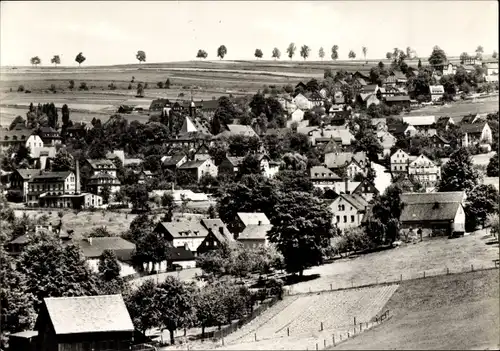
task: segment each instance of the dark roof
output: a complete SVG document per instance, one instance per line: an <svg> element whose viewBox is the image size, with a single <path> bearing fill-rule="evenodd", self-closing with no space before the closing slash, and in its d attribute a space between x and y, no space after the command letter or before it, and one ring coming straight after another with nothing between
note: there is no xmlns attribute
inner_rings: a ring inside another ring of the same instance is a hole
<svg viewBox="0 0 500 351"><path fill-rule="evenodd" d="M40 170L36 169L18 169L14 171L17 172L23 179L24 180L28 180L32 178L35 175L40 173Z"/></svg>
<svg viewBox="0 0 500 351"><path fill-rule="evenodd" d="M44 305L45 305L56 335L104 332L117 332L134 331L134 327L126 306L121 295L100 295L96 296L67 297L49 298L44 298Z"/></svg>
<svg viewBox="0 0 500 351"><path fill-rule="evenodd" d="M240 157L226 156L226 159L235 167L239 166L241 164L245 157Z"/></svg>
<svg viewBox="0 0 500 351"><path fill-rule="evenodd" d="M363 211L368 206L368 202L361 195L357 194L340 194L340 196L353 205L359 211Z"/></svg>
<svg viewBox="0 0 500 351"><path fill-rule="evenodd" d="M461 191L457 191L455 192L443 192L421 193L405 193L401 194L401 201L406 204L418 204L422 203L433 204L436 202L442 203L457 202L463 202L464 197L465 193Z"/></svg>
<svg viewBox="0 0 500 351"><path fill-rule="evenodd" d="M387 102L391 102L410 101L410 97L407 95L400 95L398 96L389 96L385 97L385 99Z"/></svg>
<svg viewBox="0 0 500 351"><path fill-rule="evenodd" d="M156 99L152 101L149 109L151 110L149 111L160 111L168 104L170 104L170 101L167 99Z"/></svg>
<svg viewBox="0 0 500 351"><path fill-rule="evenodd" d="M311 180L341 180L341 177L340 177L335 173L327 168L323 166L315 166L310 168L310 176Z"/></svg>
<svg viewBox="0 0 500 351"><path fill-rule="evenodd" d="M201 222L204 227L208 230L214 234L214 235L221 243L226 242L230 242L234 241L233 235L231 234L221 219L202 219Z"/></svg>
<svg viewBox="0 0 500 351"><path fill-rule="evenodd" d="M283 138L285 137L287 133L291 131L291 129L287 128L270 128L266 131L265 135L274 135L278 137L279 138Z"/></svg>
<svg viewBox="0 0 500 351"><path fill-rule="evenodd" d="M251 225L247 225L243 231L238 235L238 240L265 240L267 236L268 231L272 229L273 226L270 224L265 224L257 225L253 224Z"/></svg>
<svg viewBox="0 0 500 351"><path fill-rule="evenodd" d="M461 205L459 202L454 202L450 203L426 203L410 204L405 206L402 211L400 219L402 222L425 221L448 220L452 220L455 218L457 211Z"/></svg>
<svg viewBox="0 0 500 351"><path fill-rule="evenodd" d="M199 167L203 165L206 161L207 160L201 160L197 161L195 160L193 161L188 161L179 166L179 169L194 169Z"/></svg>
<svg viewBox="0 0 500 351"><path fill-rule="evenodd" d="M176 166L182 159L186 157L186 155L182 154L179 154L171 156L163 161L163 165L166 166Z"/></svg>
<svg viewBox="0 0 500 351"><path fill-rule="evenodd" d="M202 225L200 221L193 220L193 221L186 220L182 221L166 222L161 222L157 225L162 227L174 238L203 238L207 236L208 232L206 228Z"/></svg>
<svg viewBox="0 0 500 351"><path fill-rule="evenodd" d="M27 140L29 136L33 134L33 130L32 129L22 128L18 128L11 130L5 129L0 132L0 141L25 141Z"/></svg>
<svg viewBox="0 0 500 351"><path fill-rule="evenodd" d="M376 84L372 84L370 85L366 85L361 88L360 93L372 93L377 89L378 85Z"/></svg>
<svg viewBox="0 0 500 351"><path fill-rule="evenodd" d="M59 132L54 129L51 127L41 127L40 130L40 135L41 137L60 138Z"/></svg>
<svg viewBox="0 0 500 351"><path fill-rule="evenodd" d="M340 145L332 138L326 145L323 150L322 153L325 154L330 153L341 152L342 149Z"/></svg>
<svg viewBox="0 0 500 351"><path fill-rule="evenodd" d="M50 179L64 180L73 172L69 171L64 171L60 172L45 172L41 174L35 175L32 176L31 181Z"/></svg>
<svg viewBox="0 0 500 351"><path fill-rule="evenodd" d="M436 138L438 139L445 144L449 144L450 142L438 134L434 134L431 138Z"/></svg>
<svg viewBox="0 0 500 351"><path fill-rule="evenodd" d="M125 261L130 261L132 254L136 247L134 244L120 237L95 237L97 238L92 238L80 240L79 245L83 252L86 258L99 258L105 250L109 250L113 251L120 260ZM92 240L90 244L88 240Z"/></svg>
<svg viewBox="0 0 500 351"><path fill-rule="evenodd" d="M97 169L101 168L112 169L116 169L116 167L114 163L110 160L105 158L101 159L87 159L87 161L91 166L92 168Z"/></svg>
<svg viewBox="0 0 500 351"><path fill-rule="evenodd" d="M480 122L482 123L465 124L461 124L460 128L463 133L467 133L471 134L476 133L481 133L487 123L488 122Z"/></svg>
<svg viewBox="0 0 500 351"><path fill-rule="evenodd" d="M183 247L167 247L166 250L166 256L167 260L178 261L188 261L195 260L195 256L191 250L187 250Z"/></svg>

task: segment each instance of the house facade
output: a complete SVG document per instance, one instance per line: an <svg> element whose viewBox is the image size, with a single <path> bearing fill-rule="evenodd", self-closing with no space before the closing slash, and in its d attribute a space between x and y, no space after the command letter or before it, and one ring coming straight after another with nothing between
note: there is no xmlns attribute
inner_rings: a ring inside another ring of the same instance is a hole
<svg viewBox="0 0 500 351"><path fill-rule="evenodd" d="M462 140L462 146L466 147L479 144L491 144L493 140L492 131L488 123L489 122L478 122L480 123L466 124L462 124L460 127L463 135Z"/></svg>
<svg viewBox="0 0 500 351"><path fill-rule="evenodd" d="M430 85L429 88L429 92L431 96L431 101L436 101L441 100L444 94L444 89L443 85Z"/></svg>
<svg viewBox="0 0 500 351"><path fill-rule="evenodd" d="M10 176L10 190L19 192L19 196L23 202L27 202L27 196L29 189L28 187L30 179L34 176L40 174L40 171L35 169L19 169L13 171Z"/></svg>
<svg viewBox="0 0 500 351"><path fill-rule="evenodd" d="M335 199L329 207L333 215L333 224L339 229L343 231L346 229L360 226L364 215L368 206L368 202L361 196L357 194L340 194L340 196Z"/></svg>
<svg viewBox="0 0 500 351"><path fill-rule="evenodd" d="M379 139L380 143L383 148L383 156L390 155L390 151L392 147L396 144L397 140L397 138L387 131L381 130L377 132L377 138Z"/></svg>
<svg viewBox="0 0 500 351"><path fill-rule="evenodd" d="M198 249L207 236L209 232L199 220L178 220L180 221L166 222L159 222L154 231L161 235L174 247L185 247L194 253L196 253Z"/></svg>
<svg viewBox="0 0 500 351"><path fill-rule="evenodd" d="M441 176L441 167L424 155L420 155L413 161L408 165L408 175L426 186L433 186L440 180Z"/></svg>
<svg viewBox="0 0 500 351"><path fill-rule="evenodd" d="M414 160L409 154L404 151L400 149L398 149L395 153L391 155L390 159L391 165L391 172L394 174L403 173L407 173L408 171L409 164Z"/></svg>
<svg viewBox="0 0 500 351"><path fill-rule="evenodd" d="M32 176L28 183L27 205L32 206L38 206L40 197L43 194L54 196L58 196L66 194L75 194L76 186L76 178L74 173L70 171L63 172L41 172L38 174Z"/></svg>
<svg viewBox="0 0 500 351"><path fill-rule="evenodd" d="M90 237L82 240L78 243L82 251L90 268L95 272L98 272L99 261L104 251L109 250L115 253L116 256L121 269L120 272L120 276L127 276L136 273L136 272L132 264L132 255L136 248L136 245L120 237L98 237L94 238Z"/></svg>
<svg viewBox="0 0 500 351"><path fill-rule="evenodd" d="M195 161L188 161L182 164L178 169L189 173L199 182L204 175L209 175L215 178L218 174L218 169L215 165L211 158L210 159Z"/></svg>
<svg viewBox="0 0 500 351"><path fill-rule="evenodd" d="M292 102L297 106L297 108L303 111L306 111L312 109L314 105L306 96L300 93L294 97Z"/></svg>
<svg viewBox="0 0 500 351"><path fill-rule="evenodd" d="M314 186L315 187L325 189L329 188L333 188L334 183L342 179L336 174L327 168L323 166L315 166L310 168L310 178Z"/></svg>

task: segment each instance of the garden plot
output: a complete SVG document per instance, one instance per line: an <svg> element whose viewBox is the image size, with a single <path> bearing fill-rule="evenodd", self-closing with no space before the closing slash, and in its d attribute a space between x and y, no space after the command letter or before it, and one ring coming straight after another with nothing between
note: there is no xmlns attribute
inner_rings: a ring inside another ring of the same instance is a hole
<svg viewBox="0 0 500 351"><path fill-rule="evenodd" d="M380 311L397 289L399 285L388 285L361 289L353 289L315 294L286 297L283 303L287 303L286 307L281 309L276 313L276 309L271 309L265 313L252 324L245 325L240 331L226 339L226 349L253 349L257 348L264 349L299 349L312 348L318 340L331 339L333 334L352 329L355 316L357 324L370 322ZM323 322L323 330L320 329Z"/></svg>

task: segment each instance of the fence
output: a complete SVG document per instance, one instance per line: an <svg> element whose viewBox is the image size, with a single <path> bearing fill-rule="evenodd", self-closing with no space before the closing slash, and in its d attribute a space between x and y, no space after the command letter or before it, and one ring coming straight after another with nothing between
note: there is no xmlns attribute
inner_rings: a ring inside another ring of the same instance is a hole
<svg viewBox="0 0 500 351"><path fill-rule="evenodd" d="M369 278L360 280L356 282L352 280L341 282L337 281L330 283L329 282L319 283L313 288L310 287L304 288L294 286L286 287L284 294L290 296L295 295L333 291L350 289L363 288L379 285L397 284L403 281L428 278L429 277L456 274L495 269L499 267L498 260L492 260L491 264L473 265L462 266L451 269L447 267L422 271L418 272L402 273L395 275L387 276L382 279L377 278L373 279Z"/></svg>
<svg viewBox="0 0 500 351"><path fill-rule="evenodd" d="M218 330L204 333L206 334L205 339L211 338L215 341L222 339L222 343L224 337L235 331L239 329L243 326L262 314L266 310L274 305L281 300L276 295L269 300L262 303L256 308L255 308L251 314L244 317Z"/></svg>

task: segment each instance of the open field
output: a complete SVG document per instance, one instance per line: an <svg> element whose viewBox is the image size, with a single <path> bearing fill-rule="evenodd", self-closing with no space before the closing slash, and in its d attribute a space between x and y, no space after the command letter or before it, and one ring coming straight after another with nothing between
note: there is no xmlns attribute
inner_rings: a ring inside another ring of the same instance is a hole
<svg viewBox="0 0 500 351"><path fill-rule="evenodd" d="M466 101L455 102L448 105L438 106L426 106L410 112L404 116L427 116L432 115L437 116L462 117L469 114L486 113L495 112L499 110L499 97L498 96L476 101L478 102Z"/></svg>
<svg viewBox="0 0 500 351"><path fill-rule="evenodd" d="M500 348L498 333L500 329L498 312L499 308L499 274L497 269L492 270L429 278L403 282L384 308L390 310L393 317L387 322L352 339L347 340L334 348L342 350L363 349L393 349L400 350L405 349L482 350L487 349L491 350Z"/></svg>
<svg viewBox="0 0 500 351"><path fill-rule="evenodd" d="M105 227L112 234L117 236L129 229L130 224L137 215L120 212L100 211L91 212L83 211L77 213L72 211L63 211L64 215L61 220L58 215L58 209L56 208L51 211L23 210L15 210L16 217L21 217L25 213L32 218L39 218L46 214L49 218L47 222L56 225L62 220L62 231L65 232L70 229L74 230L74 238L78 239L82 238L84 234L88 233L96 228Z"/></svg>
<svg viewBox="0 0 500 351"><path fill-rule="evenodd" d="M450 272L459 272L470 269L472 265L477 268L484 266L491 267L493 264L492 260L498 258L499 251L498 244L492 245L485 244L491 239L483 229L470 235L455 239L440 238L424 239L424 241L414 244L410 244L397 248L364 255L354 258L340 259L332 263L307 269L303 274L310 276L311 280L298 283L289 288L291 293L304 293L310 290L315 291L349 287L375 283L379 282L400 280L402 274L403 280L421 277L424 270L427 276L442 274L449 268Z"/></svg>
<svg viewBox="0 0 500 351"><path fill-rule="evenodd" d="M481 154L473 155L471 156L472 162L474 165L481 166L487 166L490 160L493 156L495 153L495 151L490 151L492 152ZM441 158L441 160L443 164L447 162L448 162L449 158Z"/></svg>

